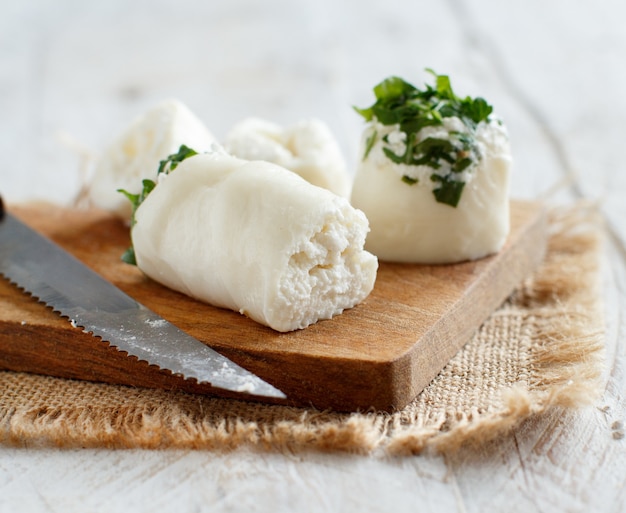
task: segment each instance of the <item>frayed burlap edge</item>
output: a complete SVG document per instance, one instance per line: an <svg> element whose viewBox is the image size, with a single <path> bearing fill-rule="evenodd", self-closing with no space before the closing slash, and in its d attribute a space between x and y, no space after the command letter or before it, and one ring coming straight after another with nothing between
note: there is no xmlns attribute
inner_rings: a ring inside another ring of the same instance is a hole
<svg viewBox="0 0 626 513"><path fill-rule="evenodd" d="M507 309L522 306L528 321L535 326L533 359L530 384L503 390L500 407L486 411L459 411L453 408L435 418L406 422L401 412L340 414L306 409L261 405L154 390L129 388L15 373L0 373L0 382L5 388L0 394L0 443L21 446L93 447L158 449L169 448L228 450L244 446L260 449L296 452L308 450L371 453L377 450L395 456L421 453L425 450L446 454L466 445L482 444L518 426L522 421L556 407L577 407L592 403L601 391L603 328L599 276L600 217L589 204L553 210L550 214L551 233L546 261L534 277L526 281L494 315L506 315ZM55 400L49 401L50 390Z"/></svg>
<svg viewBox="0 0 626 513"><path fill-rule="evenodd" d="M479 446L515 428L530 417L544 413L555 407L574 408L589 405L598 399L603 389L602 376L604 353L604 323L601 297L600 250L602 243L603 224L601 216L593 204L581 202L574 207L554 208L549 215L550 234L546 259L537 273L520 287L495 315L505 313L509 305L523 305L528 311L528 318L539 325L534 341L534 356L531 387L513 387L502 391L502 408L498 411L481 414L454 411L425 428L410 426L399 429L389 437L386 449L391 454L416 454L428 449L436 453L450 453L468 445Z"/></svg>

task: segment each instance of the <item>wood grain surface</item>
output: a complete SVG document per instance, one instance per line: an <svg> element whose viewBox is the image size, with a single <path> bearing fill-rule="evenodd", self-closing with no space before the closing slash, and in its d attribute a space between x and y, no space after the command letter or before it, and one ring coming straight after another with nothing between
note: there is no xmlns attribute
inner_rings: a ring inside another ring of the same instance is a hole
<svg viewBox="0 0 626 513"><path fill-rule="evenodd" d="M373 409L390 411L405 406L429 383L489 315L538 264L544 254L546 238L543 210L539 204L513 201L511 210L512 228L507 244L498 254L472 262L436 266L381 263L374 290L364 303L330 320L320 322L306 329L284 334L276 332L234 312L213 307L166 288L144 276L138 269L121 262L119 257L129 243L128 228L118 220L103 212L65 209L48 205L13 207L12 212L26 223L52 239L132 297L182 329L280 389L287 395L286 403L347 411ZM97 338L72 327L70 323L3 280L0 284L0 368L88 380L239 397L206 385L184 379L119 352Z"/></svg>

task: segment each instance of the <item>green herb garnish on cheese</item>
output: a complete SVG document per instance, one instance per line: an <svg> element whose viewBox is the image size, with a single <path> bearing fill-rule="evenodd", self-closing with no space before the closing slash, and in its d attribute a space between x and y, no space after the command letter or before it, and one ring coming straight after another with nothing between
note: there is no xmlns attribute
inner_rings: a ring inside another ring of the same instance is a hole
<svg viewBox="0 0 626 513"><path fill-rule="evenodd" d="M196 151L190 148L185 145L181 145L177 153L172 154L160 161L157 173L157 182L159 175L164 174L166 175L175 170L178 165L187 158L198 154ZM131 193L123 189L117 189L121 193L131 202L132 207L131 228L135 223L135 213L139 207L157 185L156 181L149 179L142 180L143 187L140 193L136 194ZM121 257L123 261L132 265L137 265L133 246L131 245Z"/></svg>
<svg viewBox="0 0 626 513"><path fill-rule="evenodd" d="M360 115L375 126L368 137L363 159L369 158L376 143L380 140L384 155L393 163L408 166L427 166L435 170L430 177L435 186L433 194L437 202L456 207L461 197L465 182L461 174L465 171L471 172L481 159L481 153L475 138L476 127L482 122L488 122L493 109L483 98L459 97L454 93L448 76L436 74L433 70L426 70L436 78L434 85L426 84L424 89L420 89L398 77L389 77L374 87L376 102L368 108L354 108ZM396 128L395 143L390 140L392 134L388 130L382 137L377 125ZM401 180L408 185L414 185L420 180L406 173Z"/></svg>

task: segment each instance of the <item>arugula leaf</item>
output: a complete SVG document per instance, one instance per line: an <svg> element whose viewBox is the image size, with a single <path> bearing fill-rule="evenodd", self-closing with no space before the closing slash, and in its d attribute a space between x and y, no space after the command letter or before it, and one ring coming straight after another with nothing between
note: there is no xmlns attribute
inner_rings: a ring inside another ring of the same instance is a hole
<svg viewBox="0 0 626 513"><path fill-rule="evenodd" d="M148 179L142 179L142 191L138 194L131 193L123 189L116 190L124 195L132 204L131 227L136 224L136 219L135 215L138 208L153 190L157 185L155 181ZM178 165L187 158L198 154L196 151L190 148L185 145L181 145L177 153L171 154L165 159L160 161L157 172L157 176L162 173L167 174L176 169ZM123 261L132 265L137 265L134 249L132 244L121 257Z"/></svg>
<svg viewBox="0 0 626 513"><path fill-rule="evenodd" d="M448 75L439 75L431 69L425 70L434 77L434 85L426 84L424 88L420 89L398 77L392 76L377 84L373 89L376 100L374 104L366 108L353 107L367 122L376 121L386 126L398 125L398 129L406 134L406 150L401 156L393 152L390 147L383 146L383 152L393 163L409 165L425 165L437 170L445 165L449 166L451 173L460 173L475 166L481 158L475 138L476 127L480 122L488 121L493 109L483 98L460 97L455 94ZM456 207L462 193L464 183L458 180L444 180L441 175L432 175L437 177L436 181L441 181L441 185L433 190L436 201ZM448 138L432 137L424 137L419 133L425 128L431 126L443 126L445 118L458 117L466 128L464 132L448 132ZM371 137L367 139L363 161L368 157L375 141ZM414 183L404 175L401 180L410 185ZM383 142L387 144L387 138L383 137Z"/></svg>

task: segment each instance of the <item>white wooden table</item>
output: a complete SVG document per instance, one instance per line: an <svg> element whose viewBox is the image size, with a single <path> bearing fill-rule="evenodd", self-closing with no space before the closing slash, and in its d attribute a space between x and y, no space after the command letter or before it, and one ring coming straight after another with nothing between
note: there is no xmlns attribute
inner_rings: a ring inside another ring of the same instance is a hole
<svg viewBox="0 0 626 513"><path fill-rule="evenodd" d="M626 322L622 313L626 307L626 161L624 157L626 109L626 4L617 0L598 0L594 2L459 0L445 2L349 0L194 2L190 0L149 2L44 0L0 1L0 193L11 202L37 198L69 203L78 191L88 153L101 149L130 119L163 98L178 97L194 110L219 138L241 118L252 114L286 124L311 115L325 120L335 132L350 163L355 161L361 122L350 106L372 102L371 86L392 73L422 84L425 66L450 75L458 92L486 97L508 124L516 160L513 195L524 199L543 194L559 181L567 180L562 198L583 196L599 200L612 234L606 249L607 386L603 397L595 406L579 411L559 411L526 423L512 434L485 447L480 456L390 458L310 454L293 456L240 450L233 453L30 449L0 448L0 511L124 512L171 511L295 511L618 512L626 510L626 438L622 438L626 421Z"/></svg>

